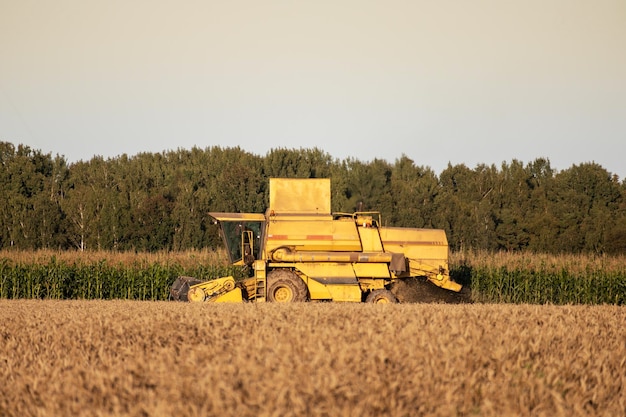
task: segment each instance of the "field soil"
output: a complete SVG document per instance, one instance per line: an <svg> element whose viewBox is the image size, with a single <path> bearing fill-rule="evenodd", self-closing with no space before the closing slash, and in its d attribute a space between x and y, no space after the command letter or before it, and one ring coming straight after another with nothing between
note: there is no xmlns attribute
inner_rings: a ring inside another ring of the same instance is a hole
<svg viewBox="0 0 626 417"><path fill-rule="evenodd" d="M472 302L471 292L467 286L463 287L460 292L454 292L438 287L430 282L425 278L415 278L400 280L394 284L391 290L400 303L448 303L453 304L468 303Z"/></svg>
<svg viewBox="0 0 626 417"><path fill-rule="evenodd" d="M418 303L414 304L339 304L325 303L265 304L194 304L171 302L0 300L0 416L384 416L626 416L626 308L617 306L551 306Z"/></svg>

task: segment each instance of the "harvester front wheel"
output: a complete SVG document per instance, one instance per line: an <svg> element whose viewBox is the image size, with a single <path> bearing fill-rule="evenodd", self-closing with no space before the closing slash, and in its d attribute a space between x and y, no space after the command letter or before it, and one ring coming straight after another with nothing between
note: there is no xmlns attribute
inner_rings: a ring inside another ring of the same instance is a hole
<svg viewBox="0 0 626 417"><path fill-rule="evenodd" d="M367 303L397 303L398 301L397 299L391 291L385 289L373 290L367 297L366 300Z"/></svg>
<svg viewBox="0 0 626 417"><path fill-rule="evenodd" d="M295 274L294 272L286 270L274 270L269 273L267 277L268 299L269 302L302 302L307 301L308 295L307 287L300 277Z"/></svg>

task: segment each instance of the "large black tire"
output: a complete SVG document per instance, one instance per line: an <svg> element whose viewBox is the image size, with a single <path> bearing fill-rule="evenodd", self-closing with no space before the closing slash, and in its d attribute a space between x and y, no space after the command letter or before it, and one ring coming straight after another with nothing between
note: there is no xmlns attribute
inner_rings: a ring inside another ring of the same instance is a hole
<svg viewBox="0 0 626 417"><path fill-rule="evenodd" d="M398 303L398 299L395 296L391 291L384 289L373 290L367 297L366 300L367 303Z"/></svg>
<svg viewBox="0 0 626 417"><path fill-rule="evenodd" d="M267 277L267 302L279 302L283 303L288 302L304 302L308 300L308 289L305 283L297 274L289 270L272 270Z"/></svg>

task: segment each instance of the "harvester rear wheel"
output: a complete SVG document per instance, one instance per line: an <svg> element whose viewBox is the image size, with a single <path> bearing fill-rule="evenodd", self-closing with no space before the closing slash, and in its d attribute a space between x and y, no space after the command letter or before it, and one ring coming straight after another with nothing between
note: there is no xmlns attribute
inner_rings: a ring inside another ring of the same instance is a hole
<svg viewBox="0 0 626 417"><path fill-rule="evenodd" d="M274 270L269 273L267 277L268 294L267 299L270 302L303 302L308 300L308 290L306 285L298 275L291 271L287 270Z"/></svg>
<svg viewBox="0 0 626 417"><path fill-rule="evenodd" d="M384 289L380 289L372 291L367 297L366 300L367 303L398 303L397 299L391 291Z"/></svg>

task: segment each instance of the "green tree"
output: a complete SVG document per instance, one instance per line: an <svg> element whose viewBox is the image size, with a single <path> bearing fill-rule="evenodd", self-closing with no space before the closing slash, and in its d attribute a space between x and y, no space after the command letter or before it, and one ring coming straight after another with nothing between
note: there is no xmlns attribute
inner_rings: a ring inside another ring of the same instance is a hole
<svg viewBox="0 0 626 417"><path fill-rule="evenodd" d="M463 164L455 165L448 164L447 168L440 173L440 191L435 198L436 214L434 222L434 226L446 230L449 242L452 249L461 251L472 248L480 248L483 231L479 223L486 220L482 218L482 212L480 208L480 204L484 197L488 196L491 191L481 188L475 172Z"/></svg>
<svg viewBox="0 0 626 417"><path fill-rule="evenodd" d="M501 172L501 180L498 185L496 206L494 211L495 229L497 244L497 249L503 249L509 251L523 250L528 244L530 239L526 223L526 219L529 214L530 206L530 193L529 180L531 176L522 162L514 160L509 164L503 162Z"/></svg>
<svg viewBox="0 0 626 417"><path fill-rule="evenodd" d="M390 221L393 211L393 199L391 195L391 185L392 167L384 160L376 159L370 163L365 163L358 160L350 158L344 162L344 167L346 175L345 190L345 206L340 210L349 212L356 211L377 211L381 212L383 218L383 222Z"/></svg>
<svg viewBox="0 0 626 417"><path fill-rule="evenodd" d="M263 159L263 176L268 178L272 177L281 178L324 178L330 175L331 168L333 161L330 155L317 148L309 149L291 149L280 148L272 149Z"/></svg>
<svg viewBox="0 0 626 417"><path fill-rule="evenodd" d="M572 167L556 175L555 202L555 216L559 218L557 238L562 252L606 252L608 236L613 236L619 211L623 201L623 192L617 179L596 163L583 163Z"/></svg>
<svg viewBox="0 0 626 417"><path fill-rule="evenodd" d="M554 243L558 242L557 233L559 221L554 209L555 181L554 176L555 172L547 158L539 158L526 166L529 176L527 181L530 191L530 206L525 219L525 226L528 231L529 240L527 248L532 251L537 252L556 252Z"/></svg>
<svg viewBox="0 0 626 417"><path fill-rule="evenodd" d="M262 160L252 154L244 152L238 149L226 150L223 154L226 167L216 174L214 201L222 209L215 211L236 212L263 212L267 206L267 181L258 174L261 172Z"/></svg>
<svg viewBox="0 0 626 417"><path fill-rule="evenodd" d="M97 249L97 244L91 245L97 242L97 224L102 211L101 188L96 182L94 166L99 160L94 158L91 163L81 161L72 165L67 187L61 205L66 217L66 228L68 240L73 247L81 251L88 249Z"/></svg>
<svg viewBox="0 0 626 417"><path fill-rule="evenodd" d="M212 226L212 222L208 214L212 211L220 211L222 207L217 207L216 185L218 172L227 165L222 157L224 153L221 148L203 149L195 147L189 151L181 150L167 154L170 165L168 172L170 188L170 193L175 199L171 214L172 225L174 230L173 243L173 250L183 250L193 248L214 247L218 245L219 239L216 228Z"/></svg>
<svg viewBox="0 0 626 417"><path fill-rule="evenodd" d="M61 214L58 204L59 195L65 175L65 161L58 156L54 161L50 154L45 154L37 150L32 150L29 146L20 145L16 148L8 142L0 142L0 162L2 166L0 172L0 180L2 184L3 198L0 204L0 220L2 224L0 235L0 243L5 247L16 247L22 249L35 249L46 247L56 246L63 243L58 234Z"/></svg>
<svg viewBox="0 0 626 417"><path fill-rule="evenodd" d="M393 213L390 221L394 226L405 227L432 227L435 216L435 199L440 190L438 178L430 168L415 165L413 160L404 155L393 164L390 185L393 198Z"/></svg>

